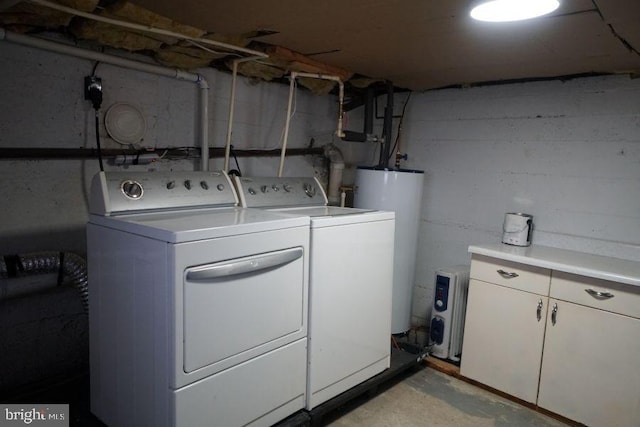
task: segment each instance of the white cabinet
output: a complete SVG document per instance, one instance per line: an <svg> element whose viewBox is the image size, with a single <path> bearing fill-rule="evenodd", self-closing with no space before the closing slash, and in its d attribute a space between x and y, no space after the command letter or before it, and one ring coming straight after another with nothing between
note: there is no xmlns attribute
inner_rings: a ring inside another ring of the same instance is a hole
<svg viewBox="0 0 640 427"><path fill-rule="evenodd" d="M518 258L521 262L473 253L461 365L462 375L580 423L593 427L605 426L640 427L640 287L636 283L638 274L628 276L626 283L594 277L594 270L558 262L558 251L554 250L549 260L533 259L530 266L525 255ZM629 261L622 264L628 271L640 272L640 264ZM579 253L566 253L568 259L580 260ZM588 265L595 259L591 256ZM574 274L576 270L585 274Z"/></svg>
<svg viewBox="0 0 640 427"><path fill-rule="evenodd" d="M640 310L640 293L634 291L633 287L621 287L615 283L601 282L594 286L593 279L571 275L554 273L551 288L551 296L563 296L566 300L550 299L550 309L548 314L538 400L538 406L590 426L640 426L640 320L629 316L627 311L620 307L628 305L631 310ZM598 306L622 310L623 315L597 308ZM579 304L567 300L578 300Z"/></svg>
<svg viewBox="0 0 640 427"><path fill-rule="evenodd" d="M528 402L535 403L537 395L544 331L544 323L548 298L531 293L471 279L469 289L461 366L461 374L494 388L505 392ZM538 307L540 307L540 320L538 320Z"/></svg>

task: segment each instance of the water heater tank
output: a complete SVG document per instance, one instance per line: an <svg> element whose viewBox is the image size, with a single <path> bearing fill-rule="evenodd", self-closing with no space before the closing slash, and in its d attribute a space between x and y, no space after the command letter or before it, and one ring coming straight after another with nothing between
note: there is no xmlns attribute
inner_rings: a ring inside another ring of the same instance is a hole
<svg viewBox="0 0 640 427"><path fill-rule="evenodd" d="M396 215L394 251L394 277L392 301L392 333L403 333L410 329L411 308L414 282L417 244L424 176L424 171L403 169L383 169L368 167L360 167L356 170L354 193L354 207L361 208L394 211Z"/></svg>

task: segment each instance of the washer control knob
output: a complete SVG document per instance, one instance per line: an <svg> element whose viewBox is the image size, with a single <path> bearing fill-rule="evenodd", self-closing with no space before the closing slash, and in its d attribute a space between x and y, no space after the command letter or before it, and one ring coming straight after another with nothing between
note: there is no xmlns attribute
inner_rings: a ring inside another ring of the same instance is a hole
<svg viewBox="0 0 640 427"><path fill-rule="evenodd" d="M130 180L126 180L121 183L121 190L125 196L131 199L138 199L142 197L144 191L142 185L136 181Z"/></svg>
<svg viewBox="0 0 640 427"><path fill-rule="evenodd" d="M292 188L291 187L289 184L285 184L284 183L283 188L285 192L290 192Z"/></svg>
<svg viewBox="0 0 640 427"><path fill-rule="evenodd" d="M166 188L168 189L172 189L175 188L175 181L171 180L173 181L169 181L166 185Z"/></svg>
<svg viewBox="0 0 640 427"><path fill-rule="evenodd" d="M311 198L315 196L316 192L316 190L315 186L306 183L303 185L303 189L306 195Z"/></svg>
<svg viewBox="0 0 640 427"><path fill-rule="evenodd" d="M203 181L200 182L200 185L202 189L207 190L209 189L209 186L207 182L203 180Z"/></svg>
<svg viewBox="0 0 640 427"><path fill-rule="evenodd" d="M261 188L261 192L263 193L267 193L268 191L268 186L266 185L262 185Z"/></svg>
<svg viewBox="0 0 640 427"><path fill-rule="evenodd" d="M248 192L252 195L256 195L256 191L253 188L249 187L248 190Z"/></svg>
<svg viewBox="0 0 640 427"><path fill-rule="evenodd" d="M184 187L188 190L192 189L191 188L191 180L185 180L184 183Z"/></svg>
<svg viewBox="0 0 640 427"><path fill-rule="evenodd" d="M217 188L218 191L223 191L225 187L224 186L224 185L220 183L221 184L218 184L216 188Z"/></svg>
<svg viewBox="0 0 640 427"><path fill-rule="evenodd" d="M444 304L442 300L437 300L436 302L436 306L440 308L441 306L442 308Z"/></svg>
<svg viewBox="0 0 640 427"><path fill-rule="evenodd" d="M275 184L274 185L273 183L272 188L275 192L279 191L279 187Z"/></svg>

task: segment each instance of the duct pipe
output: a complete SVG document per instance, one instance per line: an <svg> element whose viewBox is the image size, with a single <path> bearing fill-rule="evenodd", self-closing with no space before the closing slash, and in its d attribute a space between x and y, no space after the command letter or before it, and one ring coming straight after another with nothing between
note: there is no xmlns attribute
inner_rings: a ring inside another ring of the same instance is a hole
<svg viewBox="0 0 640 427"><path fill-rule="evenodd" d="M324 155L330 160L329 175L328 192L327 190L328 201L330 205L338 205L340 202L340 188L342 185L343 172L345 167L343 154L335 144L331 143L324 146Z"/></svg>
<svg viewBox="0 0 640 427"><path fill-rule="evenodd" d="M200 112L200 119L198 135L198 141L201 147L201 162L202 170L208 170L208 96L209 86L206 80L202 75L140 62L120 57L83 49L47 40L19 34L0 28L0 39L22 45L41 49L89 60L102 62L121 67L185 81L196 83L199 87Z"/></svg>
<svg viewBox="0 0 640 427"><path fill-rule="evenodd" d="M278 173L278 177L282 176L288 138L288 134L291 116L291 111L293 95L293 92L295 88L295 79L298 77L304 77L335 81L338 82L339 88L339 105L338 124L336 132L336 136L342 139L345 135L342 129L343 115L344 89L344 85L342 81L339 77L330 75L299 72L290 72L290 88L284 136L281 151L281 158Z"/></svg>
<svg viewBox="0 0 640 427"><path fill-rule="evenodd" d="M86 314L88 311L88 282L86 262L84 258L74 253L54 252L40 252L30 254L5 256L0 259L0 278L4 279L36 274L41 274L58 273L58 284L63 284L65 276L76 287L80 295L81 301Z"/></svg>

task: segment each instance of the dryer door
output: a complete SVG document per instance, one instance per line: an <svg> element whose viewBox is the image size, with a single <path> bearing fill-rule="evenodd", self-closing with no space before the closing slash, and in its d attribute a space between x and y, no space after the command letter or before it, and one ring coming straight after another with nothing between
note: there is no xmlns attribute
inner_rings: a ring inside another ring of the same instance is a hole
<svg viewBox="0 0 640 427"><path fill-rule="evenodd" d="M302 324L303 278L303 247L296 247L192 267L185 270L184 295L184 371L188 373L259 347L300 330Z"/></svg>

